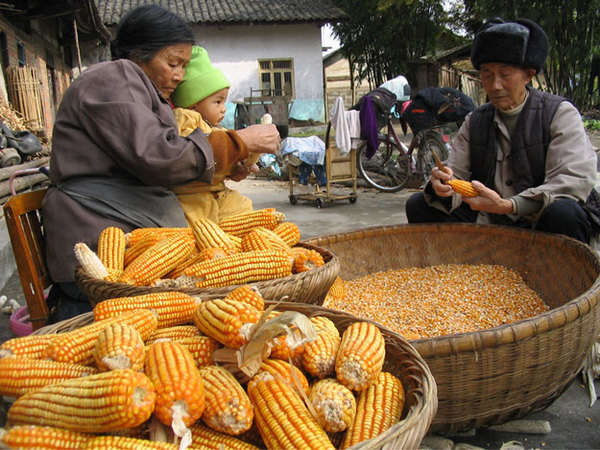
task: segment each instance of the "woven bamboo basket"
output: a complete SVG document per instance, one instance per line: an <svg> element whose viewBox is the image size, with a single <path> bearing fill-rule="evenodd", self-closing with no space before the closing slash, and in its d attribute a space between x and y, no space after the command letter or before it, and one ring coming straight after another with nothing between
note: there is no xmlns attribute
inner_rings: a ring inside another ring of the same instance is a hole
<svg viewBox="0 0 600 450"><path fill-rule="evenodd" d="M350 450L403 449L417 449L428 430L436 413L438 401L436 383L426 363L416 350L407 340L379 325L375 324L380 328L386 342L386 359L383 370L390 372L396 376L402 381L405 392L405 402L401 420L385 432L374 438L352 446ZM351 315L316 305L288 302L282 302L277 304L277 311L297 311L309 317L318 316L324 316L332 320L341 334L350 325L359 319ZM36 330L33 334L53 334L69 331L90 324L93 320L93 313L89 312ZM267 306L273 304L272 300L267 302Z"/></svg>
<svg viewBox="0 0 600 450"><path fill-rule="evenodd" d="M438 390L438 410L431 426L432 431L451 433L506 422L546 408L568 387L581 368L587 354L600 330L599 296L600 292L600 261L596 252L586 245L568 237L516 228L470 224L427 224L375 227L315 238L307 242L330 249L340 259L340 277L347 280L383 270L446 264L498 264L518 271L530 288L534 289L550 307L549 311L533 318L480 331L410 341L426 362L435 378Z"/></svg>
<svg viewBox="0 0 600 450"><path fill-rule="evenodd" d="M337 257L327 249L301 242L297 245L311 249L319 252L325 261L325 265L303 272L289 276L260 282L250 283L258 288L263 297L274 300L281 300L287 296L286 301L313 304L322 304L329 289L339 272L339 263ZM224 287L206 288L174 288L164 287L134 286L123 283L110 282L90 277L79 267L75 274L75 281L82 291L89 299L92 305L109 298L140 295L155 292L176 291L186 293L206 299L221 298L240 285L232 285Z"/></svg>

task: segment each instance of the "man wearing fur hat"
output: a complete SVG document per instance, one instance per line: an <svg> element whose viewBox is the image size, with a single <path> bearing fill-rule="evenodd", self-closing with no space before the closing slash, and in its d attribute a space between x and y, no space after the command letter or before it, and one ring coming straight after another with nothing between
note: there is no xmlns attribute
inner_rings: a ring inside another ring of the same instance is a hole
<svg viewBox="0 0 600 450"><path fill-rule="evenodd" d="M523 18L510 23L496 17L483 25L476 33L471 55L472 64L479 71L489 102L478 108L469 115L458 132L452 150L443 170L434 168L424 191L413 195L407 202L406 211L410 223L436 222L470 222L515 226L568 235L586 243L590 241L591 223L584 205L596 182L596 154L586 134L580 114L574 105L566 99L532 88L530 82L542 69L548 53L548 37L538 24ZM446 182L452 179L470 180L478 195L468 198L456 193Z"/></svg>

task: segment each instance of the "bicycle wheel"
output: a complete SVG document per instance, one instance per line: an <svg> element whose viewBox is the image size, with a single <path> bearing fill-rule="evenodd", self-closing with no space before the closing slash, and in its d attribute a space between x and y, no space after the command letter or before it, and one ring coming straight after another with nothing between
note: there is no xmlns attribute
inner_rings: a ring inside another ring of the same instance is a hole
<svg viewBox="0 0 600 450"><path fill-rule="evenodd" d="M366 142L362 142L357 151L357 162L359 173L366 183L372 187L384 192L396 192L404 188L409 182L411 178L411 172L410 157L402 152L396 140L390 139L389 144L389 151L384 135L379 136L379 145L374 154L369 160L366 155L367 148Z"/></svg>
<svg viewBox="0 0 600 450"><path fill-rule="evenodd" d="M448 147L443 140L442 136L439 132L432 130L426 130L419 146L417 153L416 165L417 171L417 175L424 185L429 179L431 170L435 165L435 161L432 152L435 152L442 161L447 159L449 155Z"/></svg>

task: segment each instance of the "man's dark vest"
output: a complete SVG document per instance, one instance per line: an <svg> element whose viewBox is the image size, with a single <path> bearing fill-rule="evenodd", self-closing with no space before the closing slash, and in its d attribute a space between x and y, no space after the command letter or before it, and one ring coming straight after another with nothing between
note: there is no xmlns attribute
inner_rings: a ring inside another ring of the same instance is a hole
<svg viewBox="0 0 600 450"><path fill-rule="evenodd" d="M525 189L543 184L545 176L545 166L546 154L550 139L550 123L560 103L567 99L527 86L529 96L518 119L511 143L509 162L514 174L517 192L521 192ZM499 131L493 121L495 109L491 103L487 103L473 111L470 120L470 155L472 175L470 179L480 181L494 190L494 178L497 160L497 138Z"/></svg>

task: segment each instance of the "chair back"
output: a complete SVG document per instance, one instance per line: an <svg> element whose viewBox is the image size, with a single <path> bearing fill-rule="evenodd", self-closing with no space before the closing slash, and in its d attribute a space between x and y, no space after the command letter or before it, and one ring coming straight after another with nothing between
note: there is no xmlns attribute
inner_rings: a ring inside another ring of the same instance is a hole
<svg viewBox="0 0 600 450"><path fill-rule="evenodd" d="M5 204L3 208L17 268L27 305L31 323L34 330L46 325L49 317L49 311L46 301L44 292L52 283L45 261L45 242L41 211L42 201L48 188L41 189L12 196Z"/></svg>

